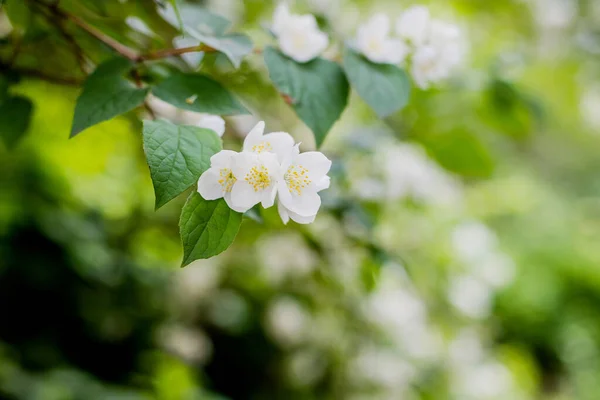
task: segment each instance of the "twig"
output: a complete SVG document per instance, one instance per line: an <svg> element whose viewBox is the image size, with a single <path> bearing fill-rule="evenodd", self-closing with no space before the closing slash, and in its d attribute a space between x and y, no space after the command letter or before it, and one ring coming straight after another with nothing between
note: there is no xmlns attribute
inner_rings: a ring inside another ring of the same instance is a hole
<svg viewBox="0 0 600 400"><path fill-rule="evenodd" d="M138 56L137 61L141 61L152 60L160 59L172 56L177 56L188 53L193 52L204 52L208 53L212 52L216 52L217 50L209 46L203 44L199 44L201 45L181 48L175 48L160 50Z"/></svg>

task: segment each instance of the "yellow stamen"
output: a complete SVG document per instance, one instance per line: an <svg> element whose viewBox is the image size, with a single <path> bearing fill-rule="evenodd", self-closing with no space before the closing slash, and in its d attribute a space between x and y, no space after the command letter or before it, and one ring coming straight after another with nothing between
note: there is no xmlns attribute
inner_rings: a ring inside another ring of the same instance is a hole
<svg viewBox="0 0 600 400"><path fill-rule="evenodd" d="M247 182L254 188L255 192L260 190L264 190L271 185L271 178L268 169L263 165L252 167L249 173L247 173L244 179Z"/></svg>
<svg viewBox="0 0 600 400"><path fill-rule="evenodd" d="M224 169L220 169L220 178L217 182L222 186L224 191L229 193L232 189L233 185L235 184L237 180L230 169L226 168L222 168Z"/></svg>
<svg viewBox="0 0 600 400"><path fill-rule="evenodd" d="M308 177L309 170L300 165L291 165L288 169L284 176L284 179L290 192L294 192L298 195L301 195L304 188L308 186L312 181Z"/></svg>

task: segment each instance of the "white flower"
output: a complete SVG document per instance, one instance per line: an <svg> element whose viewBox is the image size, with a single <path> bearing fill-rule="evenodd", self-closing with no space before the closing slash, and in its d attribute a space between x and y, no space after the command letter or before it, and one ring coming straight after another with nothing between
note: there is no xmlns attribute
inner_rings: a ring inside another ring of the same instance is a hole
<svg viewBox="0 0 600 400"><path fill-rule="evenodd" d="M295 145L283 160L281 166L282 178L278 184L278 190L279 200L278 209L283 222L287 223L290 218L299 223L305 224L313 222L321 204L321 200L318 192L329 187L330 180L327 174L331 166L331 162L324 154L314 151L299 154L299 145Z"/></svg>
<svg viewBox="0 0 600 400"><path fill-rule="evenodd" d="M310 14L301 15L291 14L286 4L282 3L277 8L274 15L274 19L272 27L272 31L278 38L279 46L284 54L298 62L303 63L307 62L317 57L328 47L329 43L327 35L320 30L314 16Z"/></svg>
<svg viewBox="0 0 600 400"><path fill-rule="evenodd" d="M234 206L244 212L248 210L260 202L264 208L271 207L274 203L277 192L277 187L278 183L281 179L281 169L276 154L268 152L258 153L246 152L236 154L232 168L233 176L237 178L232 187L231 192L231 201Z"/></svg>
<svg viewBox="0 0 600 400"><path fill-rule="evenodd" d="M384 14L376 14L370 18L367 22L358 29L356 41L356 48L371 61L376 63L399 64L403 62L408 52L408 47L400 40L391 38L390 33L391 29L389 17Z"/></svg>
<svg viewBox="0 0 600 400"><path fill-rule="evenodd" d="M272 336L281 344L285 346L291 346L299 343L306 339L307 334L310 329L310 321L311 317L305 309L294 299L287 297L283 297L275 300L268 308L266 318L267 327Z"/></svg>
<svg viewBox="0 0 600 400"><path fill-rule="evenodd" d="M487 285L471 275L456 276L451 280L448 295L449 301L463 314L472 318L483 318L489 315L491 309L492 291Z"/></svg>
<svg viewBox="0 0 600 400"><path fill-rule="evenodd" d="M215 200L223 197L228 206L234 210L240 212L246 211L245 209L235 206L232 201L231 195L234 184L238 181L233 172L234 159L240 154L229 150L223 150L211 157L211 167L202 174L198 182L198 193L206 200Z"/></svg>
<svg viewBox="0 0 600 400"><path fill-rule="evenodd" d="M158 117L165 118L177 124L188 125L214 130L220 138L225 133L225 121L220 116L195 112L187 110L180 109L154 96L150 95L148 98L148 104L153 111Z"/></svg>
<svg viewBox="0 0 600 400"><path fill-rule="evenodd" d="M451 236L452 246L454 251L461 261L465 263L477 263L484 259L489 255L494 252L497 246L497 239L496 234L483 223L476 221L467 221L456 226L453 230Z"/></svg>
<svg viewBox="0 0 600 400"><path fill-rule="evenodd" d="M382 151L382 157L387 197L392 200L405 197L411 197L415 200L426 203L451 205L457 204L461 197L461 191L459 183L428 157L422 148L416 145L403 143L399 145L395 144L386 146Z"/></svg>
<svg viewBox="0 0 600 400"><path fill-rule="evenodd" d="M434 47L430 46L424 46L417 49L412 60L412 66L411 70L413 78L418 87L424 90L429 88L431 84L442 80L446 75L446 71L440 51Z"/></svg>
<svg viewBox="0 0 600 400"><path fill-rule="evenodd" d="M289 20L292 20L292 15L286 2L281 2L276 8L273 15L273 22L271 28L272 33L277 36L278 36L287 28Z"/></svg>
<svg viewBox="0 0 600 400"><path fill-rule="evenodd" d="M456 25L438 20L432 20L429 27L427 39L416 50L412 60L412 67L411 71L416 84L422 89L427 89L433 84L449 77L453 69L461 62L464 57L464 44L463 46L460 30Z"/></svg>
<svg viewBox="0 0 600 400"><path fill-rule="evenodd" d="M415 46L422 46L428 39L430 24L430 14L428 8L424 6L418 5L409 8L399 17L396 23L396 33L402 38L408 41Z"/></svg>
<svg viewBox="0 0 600 400"><path fill-rule="evenodd" d="M275 132L264 135L265 123L261 120L247 135L244 141L243 150L247 152L252 152L259 153L270 152L276 154L279 162L283 160L284 156L288 154L294 146L294 140L290 134L285 132Z"/></svg>
<svg viewBox="0 0 600 400"><path fill-rule="evenodd" d="M202 114L198 121L194 124L199 127L209 129L214 131L220 137L222 137L225 131L225 120L221 117L217 115Z"/></svg>

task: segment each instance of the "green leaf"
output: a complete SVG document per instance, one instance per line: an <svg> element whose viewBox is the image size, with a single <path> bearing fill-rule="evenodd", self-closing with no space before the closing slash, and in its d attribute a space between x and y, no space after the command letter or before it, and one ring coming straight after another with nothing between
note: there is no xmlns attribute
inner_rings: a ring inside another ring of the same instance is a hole
<svg viewBox="0 0 600 400"><path fill-rule="evenodd" d="M150 170L156 197L155 207L158 209L196 183L202 173L210 167L210 157L222 149L221 140L216 133L211 130L192 126L178 126L164 120L157 121L144 121L143 134L144 149Z"/></svg>
<svg viewBox="0 0 600 400"><path fill-rule="evenodd" d="M196 34L195 36L200 42L213 48L226 55L235 68L239 68L244 57L252 51L253 47L253 43L246 35L237 33L233 33L220 36L212 36L200 34Z"/></svg>
<svg viewBox="0 0 600 400"><path fill-rule="evenodd" d="M211 201L205 200L195 191L190 196L183 208L180 219L180 230L184 252L182 266L185 266L196 260L209 258L221 253L231 245L237 234L242 221L242 214L234 211L228 207L225 201L221 199Z"/></svg>
<svg viewBox="0 0 600 400"><path fill-rule="evenodd" d="M163 100L177 107L191 111L222 115L248 114L246 108L241 105L236 98L219 83L203 75L197 74L191 74L175 73L152 89L153 94Z"/></svg>
<svg viewBox="0 0 600 400"><path fill-rule="evenodd" d="M310 127L314 134L317 146L321 145L331 127L339 118L347 104L349 91L348 82L341 68L334 62L318 58L305 64L299 64L269 46L265 51L265 59L271 79L279 91L286 96L299 117Z"/></svg>
<svg viewBox="0 0 600 400"><path fill-rule="evenodd" d="M170 3L173 9L176 16L177 21L179 25L179 29L182 30L184 29L184 25L180 10L179 9L177 4L177 0L170 0Z"/></svg>
<svg viewBox="0 0 600 400"><path fill-rule="evenodd" d="M174 0L170 0L171 4L163 10L161 12L164 18L172 25L176 27L180 25L178 15L180 16L184 27L184 33L194 37L196 34L215 35L223 35L232 23L224 17L223 17L195 4L183 3L176 8L174 5Z"/></svg>
<svg viewBox="0 0 600 400"><path fill-rule="evenodd" d="M28 26L31 20L31 12L28 5L26 1L22 0L8 0L4 5L4 11L8 17L10 21L12 26L18 28L24 32Z"/></svg>
<svg viewBox="0 0 600 400"><path fill-rule="evenodd" d="M8 148L12 148L17 144L20 139L26 132L29 126L33 105L29 99L22 97L9 97L4 101L0 107L0 136Z"/></svg>
<svg viewBox="0 0 600 400"><path fill-rule="evenodd" d="M77 100L71 132L71 137L92 126L127 112L142 104L148 92L148 88L137 88L124 77L132 68L132 62L121 58L115 58L100 64L88 78L84 84L83 90Z"/></svg>
<svg viewBox="0 0 600 400"><path fill-rule="evenodd" d="M375 64L350 49L346 49L344 53L344 58L343 62L345 71L352 85L367 104L377 113L380 118L386 117L402 109L407 105L410 95L410 81L406 73L400 68L396 66L388 64Z"/></svg>

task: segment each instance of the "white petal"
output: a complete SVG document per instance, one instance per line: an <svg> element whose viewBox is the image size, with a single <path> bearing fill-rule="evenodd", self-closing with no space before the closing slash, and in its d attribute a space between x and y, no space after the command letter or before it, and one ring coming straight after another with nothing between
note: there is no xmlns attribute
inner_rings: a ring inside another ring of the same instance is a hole
<svg viewBox="0 0 600 400"><path fill-rule="evenodd" d="M262 141L262 137L264 132L265 126L264 121L260 121L252 129L247 135L244 141L243 150L246 151L251 151L252 147Z"/></svg>
<svg viewBox="0 0 600 400"><path fill-rule="evenodd" d="M401 37L411 41L415 45L422 45L427 39L430 23L430 16L428 8L424 6L414 6L407 9L399 18L396 25L396 32Z"/></svg>
<svg viewBox="0 0 600 400"><path fill-rule="evenodd" d="M199 179L198 184L198 191L201 196L206 200L214 200L223 197L223 188L218 182L219 178L220 178L218 170L211 168L203 173Z"/></svg>
<svg viewBox="0 0 600 400"><path fill-rule="evenodd" d="M329 42L326 34L316 29L311 30L304 28L300 28L296 27L291 27L280 35L279 40L279 45L282 52L289 57L300 63L305 63L319 56L327 47Z"/></svg>
<svg viewBox="0 0 600 400"><path fill-rule="evenodd" d="M325 176L319 181L315 184L315 185L317 192L327 189L330 187L330 178L329 176Z"/></svg>
<svg viewBox="0 0 600 400"><path fill-rule="evenodd" d="M390 32L390 20L388 15L381 13L379 13L374 15L367 21L366 25L369 29L372 35L384 38L388 36Z"/></svg>
<svg viewBox="0 0 600 400"><path fill-rule="evenodd" d="M284 174L292 163L293 164L295 161L300 152L299 149L300 144L298 143L291 148L290 151L285 154L284 155L281 161L281 169Z"/></svg>
<svg viewBox="0 0 600 400"><path fill-rule="evenodd" d="M317 213L319 209L321 204L321 200L314 186L310 186L303 189L301 196L293 193L292 194L292 199L290 203L284 202L284 205L291 211L299 215L304 216L309 216L313 215Z"/></svg>
<svg viewBox="0 0 600 400"><path fill-rule="evenodd" d="M197 124L198 128L199 127L213 130L219 137L222 137L225 131L225 120L217 115L210 115L208 114L203 116Z"/></svg>
<svg viewBox="0 0 600 400"><path fill-rule="evenodd" d="M281 173L281 166L278 159L276 154L272 153L260 153L257 158L258 162L266 167L272 177L277 179Z"/></svg>
<svg viewBox="0 0 600 400"><path fill-rule="evenodd" d="M309 178L314 182L319 180L328 173L331 167L332 163L323 153L315 151L307 152L299 154L296 160L297 164L301 165L308 170Z"/></svg>
<svg viewBox="0 0 600 400"><path fill-rule="evenodd" d="M243 213L244 212L248 210L240 207L238 207L234 204L233 203L231 199L231 192L226 192L224 196L223 196L225 201L230 208L237 212Z"/></svg>
<svg viewBox="0 0 600 400"><path fill-rule="evenodd" d="M231 169L235 177L239 180L243 180L245 175L255 166L259 164L258 157L258 153L249 152L243 151L245 152L238 153L232 158Z"/></svg>
<svg viewBox="0 0 600 400"><path fill-rule="evenodd" d="M271 188L269 190L265 190L261 202L262 205L265 209L270 207L274 205L275 199L277 192L277 187L274 183Z"/></svg>
<svg viewBox="0 0 600 400"><path fill-rule="evenodd" d="M281 218L283 223L287 225L290 219L288 211L285 207L281 202L278 202L278 212Z"/></svg>
<svg viewBox="0 0 600 400"><path fill-rule="evenodd" d="M241 210L241 212L245 212L260 202L261 203L262 191L255 191L251 185L244 181L238 180L233 186L231 193L231 202L233 206L237 209Z"/></svg>
<svg viewBox="0 0 600 400"><path fill-rule="evenodd" d="M302 224L308 224L313 223L316 217L316 214L309 216L302 216L292 212L288 211L289 217L294 221L297 223Z"/></svg>
<svg viewBox="0 0 600 400"><path fill-rule="evenodd" d="M222 168L226 168L230 169L232 167L233 159L239 153L229 150L222 150L211 157L210 161L211 163L211 168L221 169Z"/></svg>
<svg viewBox="0 0 600 400"><path fill-rule="evenodd" d="M276 154L280 162L281 162L286 155L290 153L295 143L293 137L289 133L285 132L273 132L263 136L262 140L270 144L271 151Z"/></svg>
<svg viewBox="0 0 600 400"><path fill-rule="evenodd" d="M395 39L388 39L384 45L385 49L385 53L387 54L383 62L396 65L404 62L410 51L410 49L403 41Z"/></svg>
<svg viewBox="0 0 600 400"><path fill-rule="evenodd" d="M291 17L291 13L287 4L284 0L276 8L273 17L273 23L271 28L272 32L276 35L280 35L287 25Z"/></svg>

